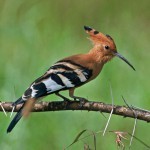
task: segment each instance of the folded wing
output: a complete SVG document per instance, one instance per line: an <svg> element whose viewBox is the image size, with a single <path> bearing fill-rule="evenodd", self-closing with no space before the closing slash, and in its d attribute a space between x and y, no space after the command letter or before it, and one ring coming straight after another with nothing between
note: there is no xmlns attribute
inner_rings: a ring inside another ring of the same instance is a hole
<svg viewBox="0 0 150 150"><path fill-rule="evenodd" d="M92 76L92 72L91 70L73 62L70 60L63 60L56 63L48 69L48 71L42 76L33 82L28 89L27 89L22 97L23 100L26 100L30 98L38 98L54 93L59 91L68 89L82 85Z"/></svg>

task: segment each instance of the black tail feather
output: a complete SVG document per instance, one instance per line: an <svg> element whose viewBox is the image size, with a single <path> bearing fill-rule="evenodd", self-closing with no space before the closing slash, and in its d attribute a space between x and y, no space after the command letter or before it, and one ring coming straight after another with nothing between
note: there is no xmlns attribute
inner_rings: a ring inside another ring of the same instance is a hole
<svg viewBox="0 0 150 150"><path fill-rule="evenodd" d="M7 133L11 132L12 130L21 118L22 116L22 112L24 104L17 113L9 125L7 129Z"/></svg>
<svg viewBox="0 0 150 150"><path fill-rule="evenodd" d="M21 104L25 102L22 98L21 96L20 98L13 103L12 106L17 106L15 105Z"/></svg>

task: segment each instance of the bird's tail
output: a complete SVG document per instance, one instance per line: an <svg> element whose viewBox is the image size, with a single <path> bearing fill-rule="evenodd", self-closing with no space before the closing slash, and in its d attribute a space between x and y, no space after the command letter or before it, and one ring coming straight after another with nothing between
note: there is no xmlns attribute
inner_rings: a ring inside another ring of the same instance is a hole
<svg viewBox="0 0 150 150"><path fill-rule="evenodd" d="M7 129L7 133L11 132L12 130L21 118L23 115L23 117L27 117L30 113L33 107L36 100L35 98L31 98L26 101L25 101L21 98L19 98L19 99L11 105L14 107L19 104L22 104L23 102L23 104L13 119Z"/></svg>
<svg viewBox="0 0 150 150"><path fill-rule="evenodd" d="M21 96L20 98L15 101L12 105L14 107L19 104L21 104L25 102L22 98Z"/></svg>
<svg viewBox="0 0 150 150"><path fill-rule="evenodd" d="M17 113L9 125L7 129L7 133L11 132L12 130L21 118L22 116L22 112L24 105L24 103Z"/></svg>

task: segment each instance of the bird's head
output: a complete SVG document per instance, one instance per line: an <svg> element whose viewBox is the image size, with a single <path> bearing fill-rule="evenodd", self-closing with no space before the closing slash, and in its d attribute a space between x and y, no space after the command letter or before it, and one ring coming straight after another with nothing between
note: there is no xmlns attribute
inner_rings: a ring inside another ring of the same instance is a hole
<svg viewBox="0 0 150 150"><path fill-rule="evenodd" d="M134 70L136 69L129 63L129 61L120 54L117 51L116 46L114 42L114 41L111 36L106 34L106 35L100 32L98 32L98 31L87 26L84 26L85 31L90 35L90 39L92 42L94 46L94 48L89 52L92 53L96 53L94 54L98 56L97 57L98 61L106 63L106 62L110 60L114 57L116 56L123 60L124 61Z"/></svg>

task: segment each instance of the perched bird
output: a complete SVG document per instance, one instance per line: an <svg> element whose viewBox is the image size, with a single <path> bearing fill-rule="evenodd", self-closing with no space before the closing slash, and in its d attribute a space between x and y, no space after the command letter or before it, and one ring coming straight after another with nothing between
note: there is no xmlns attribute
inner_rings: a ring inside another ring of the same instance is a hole
<svg viewBox="0 0 150 150"><path fill-rule="evenodd" d="M110 36L106 34L106 35L91 28L86 26L84 26L85 31L88 33L93 44L93 47L88 53L84 54L80 54L71 56L58 61L48 69L46 73L37 79L31 84L20 98L15 102L11 105L14 107L19 104L22 104L22 106L13 119L10 124L7 130L7 132L11 132L17 123L21 118L23 116L27 116L36 101L43 97L54 93L58 96L64 99L67 99L58 92L65 90L69 90L69 96L75 100L83 100L83 98L75 96L74 94L74 90L78 87L96 78L101 71L105 63L106 63L116 56L120 58L124 61L131 67L135 70L135 68L121 55L117 52L116 46L111 36Z"/></svg>

